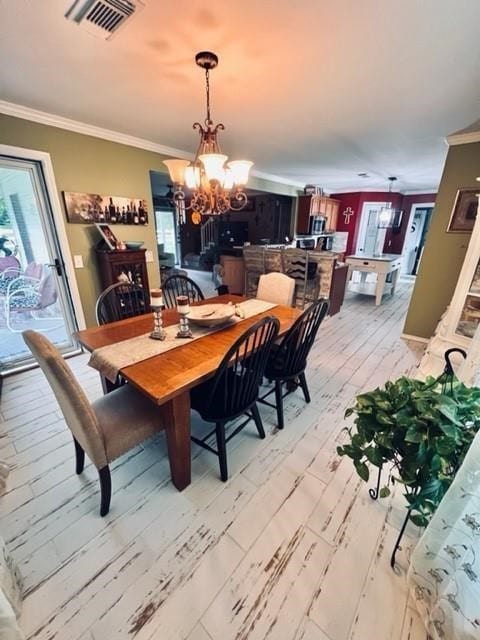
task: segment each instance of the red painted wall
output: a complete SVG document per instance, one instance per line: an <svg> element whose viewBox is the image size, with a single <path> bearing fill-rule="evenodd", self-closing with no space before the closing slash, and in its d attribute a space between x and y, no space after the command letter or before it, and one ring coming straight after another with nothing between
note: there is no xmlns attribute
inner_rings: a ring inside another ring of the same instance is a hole
<svg viewBox="0 0 480 640"><path fill-rule="evenodd" d="M394 235L391 230L387 230L386 245L385 251L391 253L400 254L402 253L407 231L407 227L411 212L412 206L416 204L420 204L430 202L435 202L436 197L436 193L432 193L428 194L408 195L403 196L401 207L404 213L403 214L400 232ZM388 248L388 241L392 242Z"/></svg>
<svg viewBox="0 0 480 640"><path fill-rule="evenodd" d="M391 202L394 209L404 210L400 232L395 235L391 229L387 230L383 252L401 254L403 247L412 205L435 201L436 194L405 195L395 192L349 192L351 193L332 194L331 197L340 201L339 213L337 224L337 231L348 231L348 237L346 255L355 253L360 225L361 213L365 202ZM354 212L349 218L349 223L346 222L345 212L349 208Z"/></svg>
<svg viewBox="0 0 480 640"><path fill-rule="evenodd" d="M330 196L341 202L337 221L337 231L345 231L349 233L348 238L346 252L347 255L353 253L353 247L355 246L358 233L358 224L361 211L361 206L359 206L360 198L363 194L359 192L353 192L355 193L333 194ZM353 212L353 214L347 218L345 217L344 213L349 207ZM349 219L348 225L346 219Z"/></svg>
<svg viewBox="0 0 480 640"><path fill-rule="evenodd" d="M393 192L351 192L353 193L332 194L331 197L341 202L339 210L337 225L337 231L347 231L349 234L347 244L347 255L355 252L360 224L361 213L365 202L391 202L393 208L400 208L403 196L401 194ZM348 207L352 209L353 213L348 224L345 222L346 218L343 214Z"/></svg>

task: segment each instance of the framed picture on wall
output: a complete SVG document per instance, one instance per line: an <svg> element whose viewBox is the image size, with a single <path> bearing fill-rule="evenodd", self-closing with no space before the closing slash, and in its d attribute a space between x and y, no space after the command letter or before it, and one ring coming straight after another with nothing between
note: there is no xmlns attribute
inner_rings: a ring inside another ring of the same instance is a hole
<svg viewBox="0 0 480 640"><path fill-rule="evenodd" d="M63 195L68 223L86 224L93 223L106 223L112 225L120 224L139 225L148 225L148 214L146 201L142 199L88 193L70 192L63 191Z"/></svg>
<svg viewBox="0 0 480 640"><path fill-rule="evenodd" d="M459 189L457 192L454 205L448 227L446 232L472 232L477 214L479 199L478 201L479 188L475 189L468 188L466 189Z"/></svg>
<svg viewBox="0 0 480 640"><path fill-rule="evenodd" d="M116 250L119 244L117 239L114 234L111 230L108 224L104 223L95 223L95 225L99 231L103 239L107 245L111 250Z"/></svg>

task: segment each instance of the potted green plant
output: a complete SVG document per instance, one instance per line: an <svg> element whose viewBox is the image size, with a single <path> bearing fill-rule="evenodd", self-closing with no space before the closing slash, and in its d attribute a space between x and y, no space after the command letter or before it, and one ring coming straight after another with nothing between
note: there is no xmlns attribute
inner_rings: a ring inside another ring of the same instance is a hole
<svg viewBox="0 0 480 640"><path fill-rule="evenodd" d="M480 389L467 386L453 378L453 372L446 374L437 379L431 378L424 381L403 377L393 382L387 382L384 387L357 396L354 406L346 410L345 417L355 415L355 429L349 428L350 441L336 449L339 455L351 458L358 474L366 483L370 479L369 463L380 470L385 466L390 466L388 478L384 486L376 492L381 498L390 494L389 483L398 482L402 484L408 507L406 523L409 517L416 525L425 526L451 483L480 425Z"/></svg>

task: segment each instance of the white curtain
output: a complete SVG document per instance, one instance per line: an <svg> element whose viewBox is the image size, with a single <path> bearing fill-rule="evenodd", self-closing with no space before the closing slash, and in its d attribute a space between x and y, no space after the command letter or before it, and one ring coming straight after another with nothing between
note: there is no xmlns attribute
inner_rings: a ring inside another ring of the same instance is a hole
<svg viewBox="0 0 480 640"><path fill-rule="evenodd" d="M480 431L469 450L463 464L416 547L412 555L408 578L411 595L433 640L480 640ZM467 358L463 360L457 356L454 360L457 377L467 385L480 386L480 324L468 348ZM423 359L417 376L421 378L427 375L438 375L443 358L439 356L447 349L457 345L443 343L433 358L431 345L437 338L433 337Z"/></svg>
<svg viewBox="0 0 480 640"><path fill-rule="evenodd" d="M410 592L429 632L434 640L478 640L480 636L480 431L471 446L461 467L414 551L412 557L408 577Z"/></svg>

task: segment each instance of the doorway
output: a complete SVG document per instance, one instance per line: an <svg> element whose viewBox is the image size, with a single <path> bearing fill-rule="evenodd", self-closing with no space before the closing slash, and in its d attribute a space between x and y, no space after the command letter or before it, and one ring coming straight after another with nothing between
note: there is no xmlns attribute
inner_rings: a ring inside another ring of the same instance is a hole
<svg viewBox="0 0 480 640"><path fill-rule="evenodd" d="M364 203L361 215L359 232L357 244L356 254L369 256L373 256L382 254L386 235L386 228L379 228L379 217L380 211L388 204L380 202L367 202Z"/></svg>
<svg viewBox="0 0 480 640"><path fill-rule="evenodd" d="M433 204L422 204L412 205L412 207L406 233L403 251L404 258L401 269L401 274L405 276L416 276L420 263L433 209Z"/></svg>
<svg viewBox="0 0 480 640"><path fill-rule="evenodd" d="M62 256L50 195L52 191L47 185L43 161L36 159L30 159L0 154L0 375L4 375L32 364L33 359L22 338L22 331L32 329L45 334L65 355L78 350L71 336L78 327L69 286L65 262Z"/></svg>

